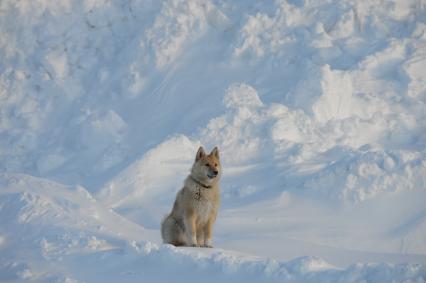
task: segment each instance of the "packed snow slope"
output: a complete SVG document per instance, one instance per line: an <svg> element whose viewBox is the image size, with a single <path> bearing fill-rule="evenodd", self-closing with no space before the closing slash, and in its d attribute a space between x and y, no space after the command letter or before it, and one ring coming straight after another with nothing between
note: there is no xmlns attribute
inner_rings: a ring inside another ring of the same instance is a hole
<svg viewBox="0 0 426 283"><path fill-rule="evenodd" d="M358 1L344 0L278 0L274 1L174 0L157 1L149 0L39 0L29 1L1 0L0 5L0 282L205 282L426 282L426 3L421 0ZM222 205L214 231L214 249L177 248L161 244L159 229L161 219L171 208L175 196L187 174L199 145L219 147L223 166Z"/></svg>

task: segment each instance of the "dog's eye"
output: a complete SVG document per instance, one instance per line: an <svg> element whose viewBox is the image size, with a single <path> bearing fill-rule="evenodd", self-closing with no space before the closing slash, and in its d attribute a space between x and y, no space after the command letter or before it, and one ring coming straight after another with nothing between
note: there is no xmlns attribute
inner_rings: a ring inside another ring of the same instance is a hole
<svg viewBox="0 0 426 283"><path fill-rule="evenodd" d="M218 164L217 163L213 164L215 165L216 168Z"/></svg>
<svg viewBox="0 0 426 283"><path fill-rule="evenodd" d="M208 167L210 165L207 163L204 165Z"/></svg>

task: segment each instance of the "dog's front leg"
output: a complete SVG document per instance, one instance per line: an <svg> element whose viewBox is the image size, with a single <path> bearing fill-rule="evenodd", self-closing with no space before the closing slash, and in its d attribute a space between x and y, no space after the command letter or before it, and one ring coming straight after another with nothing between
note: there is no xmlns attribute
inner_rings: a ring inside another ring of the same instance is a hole
<svg viewBox="0 0 426 283"><path fill-rule="evenodd" d="M205 224L204 231L204 247L212 248L212 233L214 221L214 217L210 218L206 225Z"/></svg>
<svg viewBox="0 0 426 283"><path fill-rule="evenodd" d="M196 222L195 213L191 210L187 210L185 213L184 218L184 222L186 233L187 240L187 244L190 246L197 246L196 226Z"/></svg>
<svg viewBox="0 0 426 283"><path fill-rule="evenodd" d="M197 245L201 247L202 246L204 246L204 230L202 226L198 227L197 228L196 235L197 241Z"/></svg>

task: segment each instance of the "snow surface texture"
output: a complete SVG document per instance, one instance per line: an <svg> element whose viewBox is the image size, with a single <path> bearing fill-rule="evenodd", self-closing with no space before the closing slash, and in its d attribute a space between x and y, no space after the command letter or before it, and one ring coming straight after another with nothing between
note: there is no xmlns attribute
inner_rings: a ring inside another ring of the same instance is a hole
<svg viewBox="0 0 426 283"><path fill-rule="evenodd" d="M426 75L426 4L423 0L371 1L332 0L326 1L300 0L275 1L171 0L93 0L65 1L43 0L26 1L2 0L0 9L0 282L222 282L426 282ZM219 145L224 170L222 184L222 205L214 233L214 249L177 248L161 244L159 229L161 219L170 209L175 196L188 172L199 144L209 149Z"/></svg>

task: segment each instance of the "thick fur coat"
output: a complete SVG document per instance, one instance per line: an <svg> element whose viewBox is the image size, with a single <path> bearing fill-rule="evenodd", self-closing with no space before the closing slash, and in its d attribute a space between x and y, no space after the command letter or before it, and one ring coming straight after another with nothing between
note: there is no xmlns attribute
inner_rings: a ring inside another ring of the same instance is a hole
<svg viewBox="0 0 426 283"><path fill-rule="evenodd" d="M212 247L212 240L213 224L215 223L220 202L220 193L219 182L221 175L221 168L218 147L214 148L211 153L207 155L201 146L197 152L196 157L189 176L185 180L183 188L178 192L171 212L163 220L161 224L161 232L164 243L168 243L177 246Z"/></svg>

